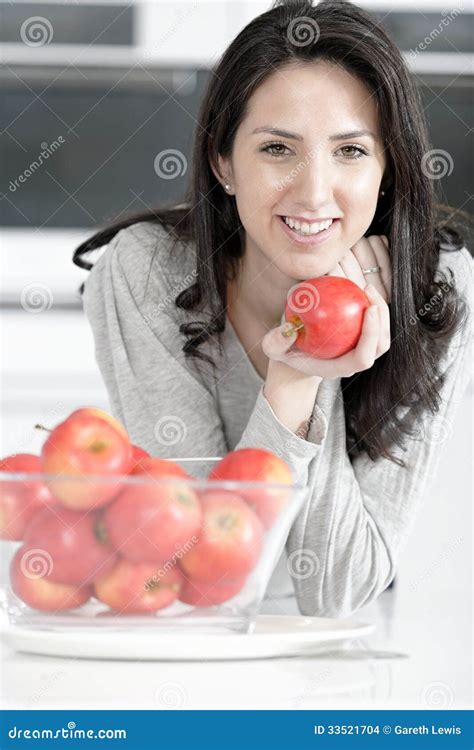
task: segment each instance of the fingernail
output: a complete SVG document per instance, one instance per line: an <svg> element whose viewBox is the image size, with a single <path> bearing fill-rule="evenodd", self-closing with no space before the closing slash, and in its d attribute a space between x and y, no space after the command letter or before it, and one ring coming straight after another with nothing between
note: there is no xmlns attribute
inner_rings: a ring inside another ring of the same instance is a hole
<svg viewBox="0 0 474 750"><path fill-rule="evenodd" d="M293 324L289 323L285 323L281 331L282 336L286 338L289 338L295 333Z"/></svg>
<svg viewBox="0 0 474 750"><path fill-rule="evenodd" d="M370 307L368 312L372 320L373 319L374 319L377 314L378 309L376 305L374 305Z"/></svg>

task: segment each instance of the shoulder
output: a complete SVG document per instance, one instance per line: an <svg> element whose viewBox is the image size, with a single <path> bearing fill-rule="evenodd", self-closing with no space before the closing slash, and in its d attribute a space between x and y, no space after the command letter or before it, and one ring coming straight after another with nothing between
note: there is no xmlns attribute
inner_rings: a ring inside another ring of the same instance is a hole
<svg viewBox="0 0 474 750"><path fill-rule="evenodd" d="M178 283L184 281L183 289L191 283L195 266L195 251L192 243L183 243L173 231L156 222L144 222L136 223L119 231L105 248L101 249L101 254L94 264L85 285L85 291L97 285L112 287L116 294L123 292L131 295L139 308L146 306L150 300L157 301L175 291L179 294Z"/></svg>

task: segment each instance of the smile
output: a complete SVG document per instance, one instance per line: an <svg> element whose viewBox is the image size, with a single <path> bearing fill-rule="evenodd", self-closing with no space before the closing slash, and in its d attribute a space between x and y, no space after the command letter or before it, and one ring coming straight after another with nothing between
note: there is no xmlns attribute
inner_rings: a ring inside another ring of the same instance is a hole
<svg viewBox="0 0 474 750"><path fill-rule="evenodd" d="M285 233L294 243L304 245L317 245L334 235L338 228L341 220L337 218L331 220L329 219L323 222L308 224L306 222L300 223L283 216L279 216L279 223Z"/></svg>
<svg viewBox="0 0 474 750"><path fill-rule="evenodd" d="M328 229L333 222L333 218L318 222L307 222L305 221L301 222L290 217L283 217L286 224L297 233L305 236L311 234L316 234L324 230Z"/></svg>

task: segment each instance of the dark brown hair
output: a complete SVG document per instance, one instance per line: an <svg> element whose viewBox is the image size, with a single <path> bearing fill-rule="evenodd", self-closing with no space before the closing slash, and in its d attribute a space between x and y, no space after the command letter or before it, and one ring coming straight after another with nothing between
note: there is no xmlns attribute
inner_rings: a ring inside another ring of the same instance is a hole
<svg viewBox="0 0 474 750"><path fill-rule="evenodd" d="M183 348L186 356L213 362L198 346L215 335L220 346L226 318L227 282L236 275L244 250L244 232L233 196L227 195L211 169L211 162L217 165L217 154L230 157L237 129L245 116L248 98L275 70L283 66L321 60L332 62L355 74L370 88L378 107L387 165L381 187L385 189L366 235L386 235L389 240L393 280L390 309L392 340L390 350L376 360L372 368L342 380L349 458L365 450L372 460L382 456L404 466L404 462L389 451L392 446L403 446L403 434L411 434L419 416L428 410L435 414L440 402L439 356L455 332L464 324L466 311L451 278L436 275L440 249L456 251L464 246L463 236L452 226L448 226L443 215L453 210L435 202L434 181L423 166L431 149L419 94L401 54L391 38L369 13L347 1L324 0L316 6L301 0L277 0L270 10L253 19L235 38L211 73L200 110L193 150L191 177L186 193L185 203L136 214L98 232L75 251L74 262L81 267L92 268L84 255L110 241L119 230L140 221L161 222L177 240L196 243L197 281L177 296L175 306L193 311L202 303L210 318L181 325L180 331L188 338ZM317 43L294 44L297 37L318 29ZM396 407L411 406L410 419L402 421L396 414ZM435 298L421 318L416 313Z"/></svg>

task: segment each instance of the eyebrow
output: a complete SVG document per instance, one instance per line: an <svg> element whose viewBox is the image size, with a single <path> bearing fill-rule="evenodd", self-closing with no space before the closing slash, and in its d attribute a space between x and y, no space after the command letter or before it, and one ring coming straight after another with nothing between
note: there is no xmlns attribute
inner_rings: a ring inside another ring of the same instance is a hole
<svg viewBox="0 0 474 750"><path fill-rule="evenodd" d="M296 140L303 141L303 136L283 130L278 129L270 126L263 126L253 130L251 134L255 134L265 132L273 135ZM371 131L364 129L349 132L336 134L329 137L329 141L335 141L364 136L370 136L375 141L377 140L377 136Z"/></svg>

